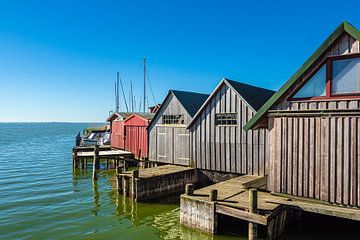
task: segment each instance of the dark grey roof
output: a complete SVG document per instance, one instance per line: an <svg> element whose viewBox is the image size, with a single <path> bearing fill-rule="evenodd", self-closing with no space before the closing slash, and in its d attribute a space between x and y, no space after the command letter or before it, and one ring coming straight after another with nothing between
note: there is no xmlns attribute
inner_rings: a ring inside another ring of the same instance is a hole
<svg viewBox="0 0 360 240"><path fill-rule="evenodd" d="M243 97L246 102L252 106L255 111L258 111L262 106L262 105L276 92L271 90L254 86L243 83L228 79L223 79L226 81Z"/></svg>
<svg viewBox="0 0 360 240"><path fill-rule="evenodd" d="M170 90L175 96L186 110L190 115L192 117L195 115L198 110L210 95L206 94L191 92L175 90Z"/></svg>

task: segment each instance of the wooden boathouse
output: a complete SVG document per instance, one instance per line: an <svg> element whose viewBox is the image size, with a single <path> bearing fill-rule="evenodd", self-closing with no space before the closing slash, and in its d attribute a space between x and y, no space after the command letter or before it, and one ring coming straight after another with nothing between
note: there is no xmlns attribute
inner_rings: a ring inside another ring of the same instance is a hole
<svg viewBox="0 0 360 240"><path fill-rule="evenodd" d="M130 152L134 154L135 158L140 159L148 159L148 133L147 128L151 120L155 115L152 113L133 113L124 120L125 134L125 150Z"/></svg>
<svg viewBox="0 0 360 240"><path fill-rule="evenodd" d="M268 131L264 129L244 131L242 127L256 112L274 93L274 91L258 87L227 79L223 79L195 115L187 128L190 129L191 153L191 157L192 165L199 169L221 172L243 174L247 174L263 176L267 173L268 145Z"/></svg>
<svg viewBox="0 0 360 240"><path fill-rule="evenodd" d="M131 113L125 112L114 112L107 118L107 122L110 122L111 142L111 146L114 148L121 149L125 149L125 126L124 121L127 117L131 115Z"/></svg>
<svg viewBox="0 0 360 240"><path fill-rule="evenodd" d="M245 126L245 130L267 128L270 133L270 162L268 187L270 191L295 196L315 199L344 206L360 207L360 41L360 31L348 23L344 21L301 67L257 113Z"/></svg>
<svg viewBox="0 0 360 240"><path fill-rule="evenodd" d="M191 92L174 90L170 90L153 119L150 123L148 128L149 136L149 160L156 162L180 165L189 166L190 164L190 136L187 127L195 114L205 101L209 95Z"/></svg>

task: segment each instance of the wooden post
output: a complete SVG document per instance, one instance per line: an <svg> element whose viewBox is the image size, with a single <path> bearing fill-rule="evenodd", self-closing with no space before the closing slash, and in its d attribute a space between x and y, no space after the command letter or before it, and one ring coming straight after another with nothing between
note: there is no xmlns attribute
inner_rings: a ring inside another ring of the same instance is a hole
<svg viewBox="0 0 360 240"><path fill-rule="evenodd" d="M210 191L209 200L212 201L217 201L218 191L217 189L213 189L211 190Z"/></svg>
<svg viewBox="0 0 360 240"><path fill-rule="evenodd" d="M97 175L96 171L99 167L99 147L100 146L96 145L94 147L93 167L93 171L92 178L94 181L97 180Z"/></svg>
<svg viewBox="0 0 360 240"><path fill-rule="evenodd" d="M138 151L138 160L142 159L141 158L141 148L139 148Z"/></svg>
<svg viewBox="0 0 360 240"><path fill-rule="evenodd" d="M249 212L254 213L257 211L257 190L255 189L249 189ZM257 240L257 224L255 223L249 222L248 229L248 239L251 240Z"/></svg>
<svg viewBox="0 0 360 240"><path fill-rule="evenodd" d="M75 151L76 151L74 147L72 150L72 168L74 171L75 167Z"/></svg>
<svg viewBox="0 0 360 240"><path fill-rule="evenodd" d="M118 175L121 173L122 173L122 169L118 166L116 168L116 175L117 187L117 191L119 194L122 190L122 176Z"/></svg>
<svg viewBox="0 0 360 240"><path fill-rule="evenodd" d="M185 187L185 194L189 196L193 195L194 191L194 187L193 184L189 183L190 184L186 184Z"/></svg>
<svg viewBox="0 0 360 240"><path fill-rule="evenodd" d="M106 160L106 169L109 169L109 161L107 157Z"/></svg>
<svg viewBox="0 0 360 240"><path fill-rule="evenodd" d="M123 182L122 186L123 190L123 194L124 196L128 196L129 186L129 178L125 176L123 176Z"/></svg>
<svg viewBox="0 0 360 240"><path fill-rule="evenodd" d="M137 193L136 184L136 179L139 178L139 170L133 170L132 175L132 184L131 182L132 186L131 188L132 192L132 198L136 200Z"/></svg>
<svg viewBox="0 0 360 240"><path fill-rule="evenodd" d="M85 156L85 169L87 169L88 161L87 163L88 160Z"/></svg>

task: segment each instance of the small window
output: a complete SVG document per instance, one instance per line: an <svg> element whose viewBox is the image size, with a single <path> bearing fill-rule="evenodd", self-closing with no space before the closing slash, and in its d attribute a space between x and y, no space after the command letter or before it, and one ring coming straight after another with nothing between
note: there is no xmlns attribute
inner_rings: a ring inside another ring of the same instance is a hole
<svg viewBox="0 0 360 240"><path fill-rule="evenodd" d="M337 60L333 61L332 70L332 75L331 94L347 94L360 93L360 59L348 59L344 60Z"/></svg>
<svg viewBox="0 0 360 240"><path fill-rule="evenodd" d="M184 119L183 115L163 115L162 120L162 124L184 124Z"/></svg>
<svg viewBox="0 0 360 240"><path fill-rule="evenodd" d="M237 113L220 113L215 115L215 124L218 125L237 125Z"/></svg>
<svg viewBox="0 0 360 240"><path fill-rule="evenodd" d="M314 97L325 96L326 92L326 64L319 69L299 91L295 94L293 98L309 98Z"/></svg>

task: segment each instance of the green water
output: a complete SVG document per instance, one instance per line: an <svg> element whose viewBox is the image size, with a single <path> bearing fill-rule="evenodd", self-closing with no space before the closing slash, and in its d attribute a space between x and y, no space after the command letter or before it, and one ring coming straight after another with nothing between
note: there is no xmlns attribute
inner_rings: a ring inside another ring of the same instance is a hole
<svg viewBox="0 0 360 240"><path fill-rule="evenodd" d="M170 203L135 203L117 194L113 186L114 171L101 171L96 186L91 182L91 170L72 172L71 149L74 143L74 137L78 131L94 124L62 123L21 123L11 124L0 123L0 239L213 239L208 235L182 228L179 223L179 205L177 200L170 199ZM221 237L215 239L233 239L228 237Z"/></svg>
<svg viewBox="0 0 360 240"><path fill-rule="evenodd" d="M74 143L74 137L78 131L93 124L48 123L6 124L0 124L0 239L213 239L217 240L246 239L245 237L233 237L223 233L215 237L179 226L179 204L176 198L163 198L161 203L136 203L115 193L113 179L114 171L101 171L97 184L93 185L91 178L91 171L80 170L73 173L71 164L71 149ZM312 218L309 222L306 218L303 222L294 226L284 235L282 239L360 239L357 233L360 225L347 222L330 220L326 218ZM229 229L242 232L247 227L235 225ZM231 221L225 221L222 225L229 226ZM345 237L340 237L345 233Z"/></svg>

